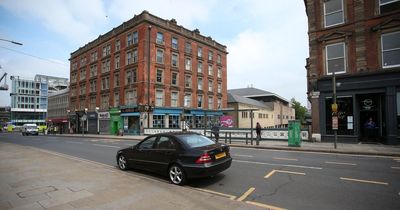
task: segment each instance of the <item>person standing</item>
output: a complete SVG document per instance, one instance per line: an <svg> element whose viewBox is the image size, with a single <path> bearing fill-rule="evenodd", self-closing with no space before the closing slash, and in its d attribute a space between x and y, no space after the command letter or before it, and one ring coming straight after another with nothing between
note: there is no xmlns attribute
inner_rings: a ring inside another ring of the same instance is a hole
<svg viewBox="0 0 400 210"><path fill-rule="evenodd" d="M260 140L261 140L261 126L258 121L256 124L256 129L257 139Z"/></svg>
<svg viewBox="0 0 400 210"><path fill-rule="evenodd" d="M219 128L218 124L214 124L211 129L212 134L215 136L216 140L217 143L219 139Z"/></svg>

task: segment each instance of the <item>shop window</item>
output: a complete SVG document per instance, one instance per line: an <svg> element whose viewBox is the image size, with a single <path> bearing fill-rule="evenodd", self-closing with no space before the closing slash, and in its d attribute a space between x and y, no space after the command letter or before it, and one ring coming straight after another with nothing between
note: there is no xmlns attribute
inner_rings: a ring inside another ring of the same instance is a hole
<svg viewBox="0 0 400 210"><path fill-rule="evenodd" d="M204 128L204 116L195 116L195 128Z"/></svg>
<svg viewBox="0 0 400 210"><path fill-rule="evenodd" d="M153 128L164 128L164 115L153 115Z"/></svg>
<svg viewBox="0 0 400 210"><path fill-rule="evenodd" d="M351 97L339 97L337 98L338 110L338 129L337 131L338 135L354 135L354 123L353 102L353 98ZM332 125L332 106L331 106L333 102L332 98L326 98L325 102L326 118L326 134L333 134Z"/></svg>
<svg viewBox="0 0 400 210"><path fill-rule="evenodd" d="M179 115L170 115L169 118L169 128L179 128L180 119Z"/></svg>

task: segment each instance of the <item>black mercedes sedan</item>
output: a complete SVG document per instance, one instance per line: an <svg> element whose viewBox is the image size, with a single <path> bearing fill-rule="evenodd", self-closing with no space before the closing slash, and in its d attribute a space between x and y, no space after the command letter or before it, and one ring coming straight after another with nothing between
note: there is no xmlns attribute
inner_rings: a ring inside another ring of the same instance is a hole
<svg viewBox="0 0 400 210"><path fill-rule="evenodd" d="M232 161L228 145L217 143L202 135L191 132L172 132L168 133L163 133L152 135L147 137L136 145L128 148L122 149L117 152L116 158L118 166L121 170L126 170L130 168L135 168L155 172L164 175L168 175L171 182L178 185L184 185L188 179L213 176L229 168Z"/></svg>

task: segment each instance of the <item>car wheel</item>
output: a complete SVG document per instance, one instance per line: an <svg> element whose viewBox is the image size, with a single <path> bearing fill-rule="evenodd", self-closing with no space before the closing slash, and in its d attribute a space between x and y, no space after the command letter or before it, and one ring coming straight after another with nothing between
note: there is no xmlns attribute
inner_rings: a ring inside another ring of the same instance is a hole
<svg viewBox="0 0 400 210"><path fill-rule="evenodd" d="M126 158L125 156L121 154L121 155L118 156L118 165L119 169L123 170L127 170L127 163Z"/></svg>
<svg viewBox="0 0 400 210"><path fill-rule="evenodd" d="M176 164L173 164L169 169L169 176L170 180L173 184L180 185L184 185L186 181L186 176L184 171L182 167Z"/></svg>

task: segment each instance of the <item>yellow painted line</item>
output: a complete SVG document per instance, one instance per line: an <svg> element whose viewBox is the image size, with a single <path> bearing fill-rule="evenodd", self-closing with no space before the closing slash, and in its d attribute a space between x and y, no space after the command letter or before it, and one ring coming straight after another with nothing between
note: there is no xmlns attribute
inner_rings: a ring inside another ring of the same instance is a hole
<svg viewBox="0 0 400 210"><path fill-rule="evenodd" d="M203 191L204 192L213 194L229 198L229 199L234 200L236 199L236 196L231 195L218 192L205 189L197 188L193 188L199 191Z"/></svg>
<svg viewBox="0 0 400 210"><path fill-rule="evenodd" d="M273 157L273 159L279 160L283 160L294 161L298 161L298 159L284 158Z"/></svg>
<svg viewBox="0 0 400 210"><path fill-rule="evenodd" d="M400 169L400 167L390 167L393 169Z"/></svg>
<svg viewBox="0 0 400 210"><path fill-rule="evenodd" d="M340 177L341 180L353 181L358 182L364 183L377 184L384 185L388 185L388 183L384 182L372 181L366 180L354 179L350 178Z"/></svg>
<svg viewBox="0 0 400 210"><path fill-rule="evenodd" d="M264 178L266 178L266 179L270 177L275 173L277 172L282 173L294 174L299 175L306 175L305 173L297 172L288 171L278 170L272 170L271 172L267 174Z"/></svg>
<svg viewBox="0 0 400 210"><path fill-rule="evenodd" d="M246 203L257 206L259 207L268 209L273 210L286 210L286 209L274 206L261 203L250 201L245 201L245 203Z"/></svg>
<svg viewBox="0 0 400 210"><path fill-rule="evenodd" d="M248 197L255 189L256 188L252 187L241 196L236 200L238 201L242 201Z"/></svg>
<svg viewBox="0 0 400 210"><path fill-rule="evenodd" d="M349 165L353 166L358 165L353 163L338 162L324 162L328 164L344 165Z"/></svg>

